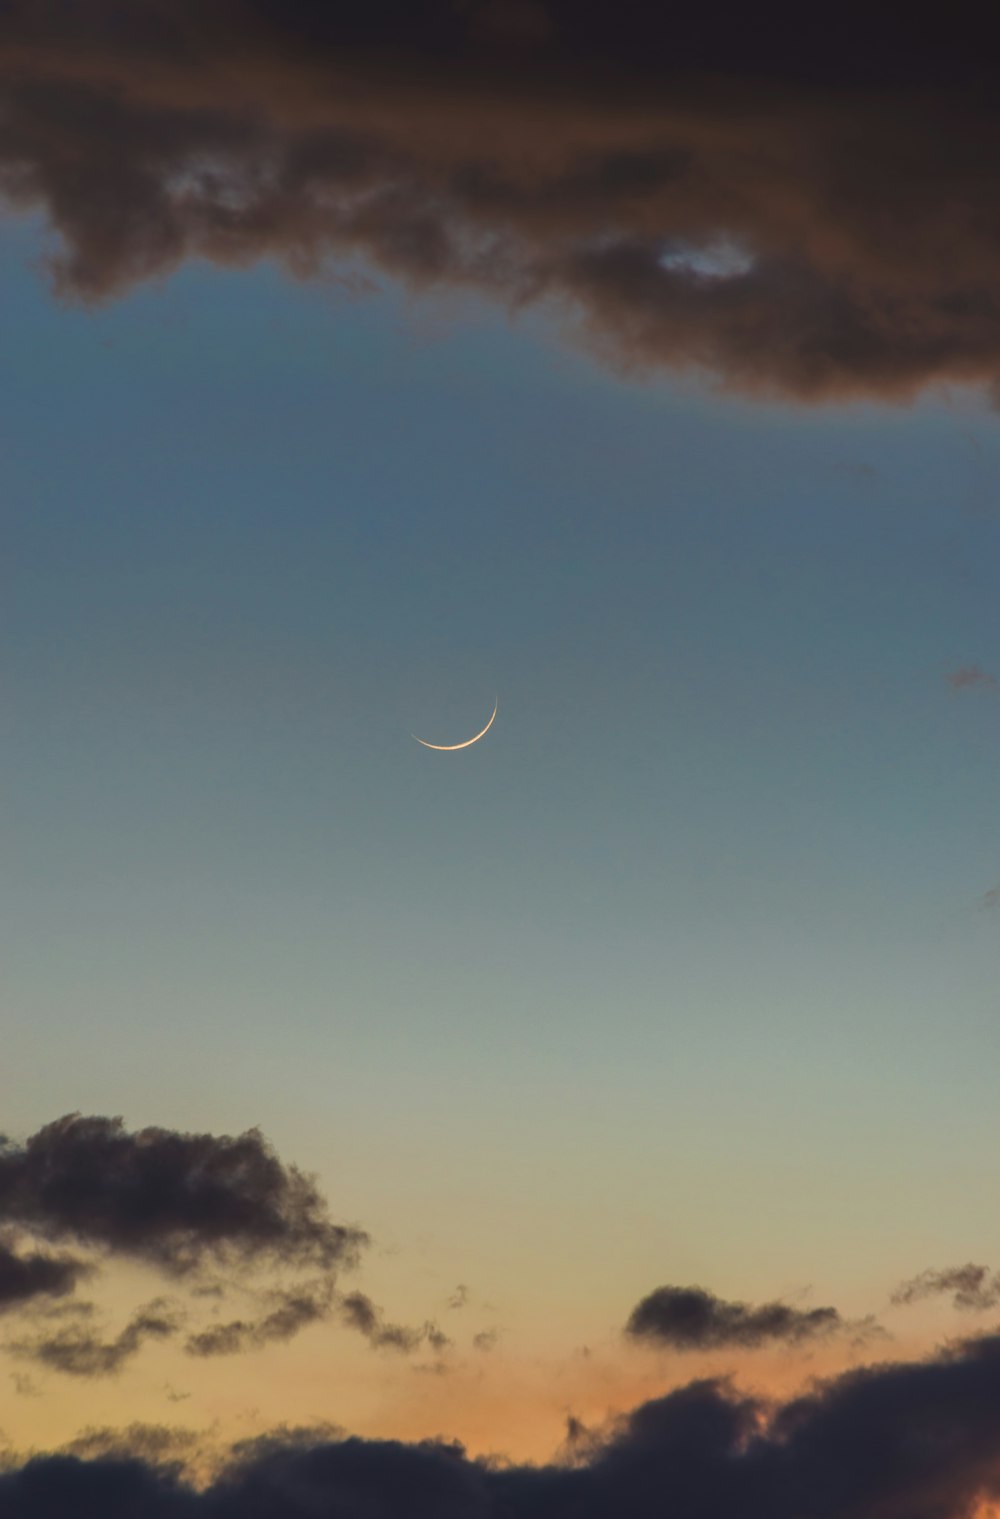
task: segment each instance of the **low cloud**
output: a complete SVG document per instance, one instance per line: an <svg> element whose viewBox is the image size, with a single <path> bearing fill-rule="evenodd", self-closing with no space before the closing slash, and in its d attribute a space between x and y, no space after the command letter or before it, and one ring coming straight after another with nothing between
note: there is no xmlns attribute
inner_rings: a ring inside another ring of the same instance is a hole
<svg viewBox="0 0 1000 1519"><path fill-rule="evenodd" d="M309 1325L336 1317L346 1326L361 1333L374 1348L410 1353L425 1346L439 1353L451 1345L451 1339L430 1320L415 1328L386 1321L381 1309L363 1292L356 1291L340 1296L332 1278L294 1288L277 1290L266 1294L268 1310L254 1318L240 1318L209 1326L190 1335L184 1347L188 1354L205 1358L246 1353L272 1343L287 1341Z"/></svg>
<svg viewBox="0 0 1000 1519"><path fill-rule="evenodd" d="M988 6L953 28L909 16L904 35L888 12L824 28L755 25L745 7L675 13L662 5L570 0L374 0L362 7L283 0L147 0L123 10L116 0L7 0L0 17L0 88L4 107L0 194L15 211L40 212L53 237L47 260L56 288L69 297L98 302L199 259L238 269L269 258L299 277L382 273L417 290L468 291L517 312L534 303L564 319L612 363L627 369L696 370L746 392L812 401L858 397L905 398L938 381L992 386L1000 372L1000 226L993 212L1000 189L1000 112L986 61L996 57L997 29Z"/></svg>
<svg viewBox="0 0 1000 1519"><path fill-rule="evenodd" d="M805 1340L827 1335L848 1327L834 1307L800 1310L778 1301L756 1307L721 1299L698 1287L663 1286L653 1291L632 1310L625 1332L633 1338L683 1351L729 1347L754 1348L767 1343L797 1344Z"/></svg>
<svg viewBox="0 0 1000 1519"><path fill-rule="evenodd" d="M520 1519L694 1519L729 1514L745 1519L796 1519L815 1513L826 1519L966 1519L980 1507L1000 1501L1000 1338L986 1336L922 1361L880 1365L839 1376L780 1406L740 1396L720 1382L699 1381L638 1407L606 1429L594 1431L571 1419L559 1462L532 1466L472 1460L458 1444L330 1437L324 1432L287 1430L244 1444L203 1488L188 1486L177 1473L172 1437L137 1429L119 1454L106 1432L84 1437L83 1456L40 1456L0 1471L0 1510L6 1519L59 1519L78 1514L114 1514L115 1519L305 1519L305 1515L361 1515L380 1519Z"/></svg>
<svg viewBox="0 0 1000 1519"><path fill-rule="evenodd" d="M1000 1273L993 1273L985 1266L968 1263L960 1266L941 1269L929 1269L903 1283L893 1291L890 1301L896 1306L907 1305L934 1297L951 1296L954 1308L969 1311L986 1311L1000 1305Z"/></svg>
<svg viewBox="0 0 1000 1519"><path fill-rule="evenodd" d="M61 1448L61 1453L89 1461L110 1459L118 1461L136 1459L151 1467L169 1467L179 1471L181 1463L198 1448L198 1437L193 1431L170 1426L137 1422L123 1428L93 1427L86 1429Z"/></svg>
<svg viewBox="0 0 1000 1519"><path fill-rule="evenodd" d="M314 1179L280 1159L257 1129L234 1138L153 1128L129 1132L120 1118L68 1116L44 1127L22 1144L0 1137L0 1311L23 1313L28 1327L12 1331L6 1347L14 1354L66 1375L89 1378L116 1375L150 1342L185 1331L184 1352L202 1358L241 1354L288 1341L310 1326L333 1318L363 1334L373 1347L410 1352L424 1346L439 1354L452 1342L431 1320L416 1328L390 1322L363 1292L342 1294L340 1272L356 1265L369 1236L358 1228L334 1222ZM179 1298L155 1300L112 1337L99 1328L94 1303L70 1296L83 1277L97 1274L116 1258L136 1262L164 1276ZM73 1242L89 1251L88 1258L25 1247L28 1238L49 1243Z"/></svg>
<svg viewBox="0 0 1000 1519"><path fill-rule="evenodd" d="M206 1358L241 1353L266 1346L271 1343L288 1341L306 1327L329 1317L334 1299L333 1282L326 1282L270 1293L272 1307L262 1316L254 1320L240 1319L209 1327L188 1337L184 1347L188 1354Z"/></svg>
<svg viewBox="0 0 1000 1519"><path fill-rule="evenodd" d="M295 1167L285 1165L256 1129L235 1138L151 1128L129 1133L120 1118L68 1116L46 1126L21 1145L6 1140L0 1148L0 1223L26 1229L48 1240L71 1240L143 1261L177 1277L217 1262L229 1265L273 1263L329 1267L353 1262L368 1238L361 1230L333 1223L314 1181Z"/></svg>
<svg viewBox="0 0 1000 1519"><path fill-rule="evenodd" d="M71 1323L53 1333L39 1335L32 1339L12 1341L6 1348L13 1354L32 1361L48 1369L79 1378L98 1379L117 1375L138 1353L147 1341L171 1338L180 1328L180 1315L162 1300L156 1300L137 1312L121 1332L114 1339L106 1340L80 1323Z"/></svg>
<svg viewBox="0 0 1000 1519"><path fill-rule="evenodd" d="M65 1254L56 1256L40 1253L19 1254L7 1245L0 1243L0 1312L15 1308L20 1309L32 1300L62 1297L72 1292L81 1279L89 1275L92 1268L86 1262Z"/></svg>
<svg viewBox="0 0 1000 1519"><path fill-rule="evenodd" d="M425 1345L438 1353L451 1346L451 1339L430 1320L418 1328L386 1323L381 1310L362 1292L353 1292L342 1299L338 1308L343 1322L364 1335L375 1348L386 1348L409 1353Z"/></svg>

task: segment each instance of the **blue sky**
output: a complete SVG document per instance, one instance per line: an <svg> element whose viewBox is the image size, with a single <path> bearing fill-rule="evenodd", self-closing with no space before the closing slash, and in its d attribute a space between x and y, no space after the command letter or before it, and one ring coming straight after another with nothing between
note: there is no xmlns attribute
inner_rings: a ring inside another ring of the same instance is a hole
<svg viewBox="0 0 1000 1519"><path fill-rule="evenodd" d="M0 456L4 554L4 995L10 1032L4 1123L19 1132L64 1109L124 1112L132 1121L236 1129L255 1123L322 1174L337 1207L461 1278L461 1218L475 1221L475 1260L518 1282L510 1315L535 1313L525 1282L587 1256L571 1315L581 1336L661 1275L762 1294L820 1273L849 1296L938 1255L996 1250L980 1156L995 1143L997 918L978 902L1000 879L997 691L948 686L960 666L1000 669L1000 628L988 565L1000 535L992 484L1000 449L991 412L960 394L906 407L763 408L686 386L619 377L563 346L534 318L512 327L476 306L419 306L388 288L361 300L260 267L240 275L197 267L95 312L59 305L32 267L34 229L5 228L1 330L8 368ZM428 754L410 733L449 743L479 729L497 698L500 712L486 741L461 755ZM544 1262L524 1242L545 1221Z"/></svg>

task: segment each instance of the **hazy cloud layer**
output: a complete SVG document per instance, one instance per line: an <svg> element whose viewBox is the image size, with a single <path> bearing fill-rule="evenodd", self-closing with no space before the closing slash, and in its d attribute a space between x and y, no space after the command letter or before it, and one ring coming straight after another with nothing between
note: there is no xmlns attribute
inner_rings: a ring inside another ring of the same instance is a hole
<svg viewBox="0 0 1000 1519"><path fill-rule="evenodd" d="M9 0L0 10L0 191L12 207L41 211L55 236L50 268L59 290L100 300L198 257L237 267L268 257L305 276L332 264L382 270L416 288L475 291L515 309L539 301L569 318L616 364L705 370L741 389L811 400L849 396L906 396L932 380L995 382L1000 372L1000 116L986 61L997 57L1000 24L985 6L955 24L842 6L829 26L801 6L770 8L767 23L742 4L680 11L652 0L370 0L363 6L296 0L77 0Z"/></svg>
<svg viewBox="0 0 1000 1519"><path fill-rule="evenodd" d="M131 1133L118 1118L67 1116L42 1128L22 1145L7 1141L0 1148L0 1224L18 1226L48 1239L68 1239L148 1262L169 1274L182 1275L206 1264L278 1262L328 1267L353 1260L367 1238L361 1231L334 1224L313 1181L293 1166L285 1166L257 1130L235 1138L149 1128Z"/></svg>
<svg viewBox="0 0 1000 1519"><path fill-rule="evenodd" d="M148 1458L43 1456L0 1473L0 1510L6 1519L67 1519L71 1515L114 1515L114 1519L314 1519L318 1514L385 1519L628 1519L699 1519L730 1514L745 1519L897 1519L965 1519L981 1503L1000 1500L1000 1338L984 1338L922 1363L883 1365L842 1376L776 1409L736 1396L719 1383L699 1382L639 1407L603 1435L581 1427L563 1464L535 1467L472 1462L458 1445L322 1438L293 1432L250 1443L202 1492L183 1485L171 1463L171 1442L140 1440L150 1451ZM93 1448L115 1448L104 1433Z"/></svg>
<svg viewBox="0 0 1000 1519"><path fill-rule="evenodd" d="M907 1305L930 1298L951 1295L955 1308L973 1311L985 1311L1000 1305L1000 1273L992 1273L985 1266L968 1263L957 1267L927 1270L897 1287L892 1294L891 1302L896 1305Z"/></svg>
<svg viewBox="0 0 1000 1519"><path fill-rule="evenodd" d="M627 1323L626 1332L633 1338L682 1350L711 1349L726 1347L753 1348L769 1342L797 1343L847 1327L837 1310L831 1306L802 1311L778 1301L757 1307L723 1300L698 1287L663 1286L653 1291L634 1308Z"/></svg>

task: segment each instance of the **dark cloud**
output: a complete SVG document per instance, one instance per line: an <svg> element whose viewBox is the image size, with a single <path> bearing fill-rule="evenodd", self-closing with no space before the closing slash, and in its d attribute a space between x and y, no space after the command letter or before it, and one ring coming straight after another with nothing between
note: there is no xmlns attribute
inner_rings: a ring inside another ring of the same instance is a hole
<svg viewBox="0 0 1000 1519"><path fill-rule="evenodd" d="M230 1447L228 1466L244 1469L276 1456L284 1456L295 1450L306 1451L346 1438L343 1428L329 1421L319 1420L305 1425L282 1424L263 1433L240 1440Z"/></svg>
<svg viewBox="0 0 1000 1519"><path fill-rule="evenodd" d="M1000 1305L1000 1273L992 1274L986 1266L969 1263L957 1267L927 1270L897 1287L891 1295L891 1302L896 1305L907 1305L933 1297L951 1295L955 1308L973 1311L985 1311Z"/></svg>
<svg viewBox="0 0 1000 1519"><path fill-rule="evenodd" d="M89 1513L115 1519L308 1519L319 1514L370 1519L647 1519L707 1519L730 1514L745 1519L965 1519L980 1506L1000 1500L1000 1337L975 1340L924 1362L876 1366L839 1377L776 1409L734 1394L720 1383L697 1382L637 1408L607 1431L595 1432L571 1419L560 1463L536 1466L472 1461L458 1445L328 1438L306 1430L249 1443L201 1490L188 1487L170 1463L171 1444L153 1439L152 1459L104 1455L85 1460L66 1456L41 1457L0 1472L0 1511L6 1519L62 1519Z"/></svg>
<svg viewBox="0 0 1000 1519"><path fill-rule="evenodd" d="M188 1336L184 1346L188 1354L204 1358L240 1354L292 1338L307 1326L329 1319L334 1312L345 1325L361 1333L373 1347L410 1353L425 1345L439 1353L450 1346L451 1340L431 1320L416 1328L385 1321L383 1313L365 1293L357 1291L342 1296L337 1293L333 1277L315 1282L265 1293L268 1310L252 1318L244 1317L208 1326Z"/></svg>
<svg viewBox="0 0 1000 1519"><path fill-rule="evenodd" d="M68 1255L55 1256L41 1253L21 1254L0 1242L0 1312L13 1308L20 1308L34 1299L60 1297L72 1292L77 1284L91 1269L87 1263Z"/></svg>
<svg viewBox="0 0 1000 1519"><path fill-rule="evenodd" d="M189 1336L184 1349L194 1356L209 1357L240 1353L263 1347L270 1343L288 1341L303 1329L329 1316L334 1300L334 1292L332 1280L269 1293L272 1305L264 1315L253 1320L239 1319L212 1326Z"/></svg>
<svg viewBox="0 0 1000 1519"><path fill-rule="evenodd" d="M71 1323L53 1332L11 1342L6 1348L14 1354L33 1361L49 1369L76 1377L94 1379L117 1375L148 1341L167 1339L180 1329L180 1317L173 1308L162 1300L156 1300L137 1312L116 1337L108 1341L81 1323Z"/></svg>
<svg viewBox="0 0 1000 1519"><path fill-rule="evenodd" d="M295 1167L285 1165L257 1130L232 1138L151 1128L129 1133L119 1118L68 1116L42 1128L22 1146L6 1140L0 1148L0 1223L22 1227L48 1239L70 1239L145 1261L178 1276L215 1261L232 1264L277 1262L328 1267L352 1261L367 1238L360 1231L333 1223L315 1183Z"/></svg>
<svg viewBox="0 0 1000 1519"><path fill-rule="evenodd" d="M684 7L648 0L368 0L364 6L301 0L83 0L7 0L0 10L0 190L12 207L41 211L54 236L50 267L59 290L97 301L198 258L237 268L268 257L300 276L359 263L421 289L473 291L516 310L534 302L565 316L616 364L703 370L742 390L814 400L855 396L906 397L931 381L994 383L1000 373L1000 113L992 73L1000 42L1000 18L988 6L948 19L843 4L829 20L803 5Z"/></svg>
<svg viewBox="0 0 1000 1519"><path fill-rule="evenodd" d="M985 671L978 665L973 664L961 667L950 673L946 677L950 686L956 691L965 689L976 688L990 690L998 690L998 684L994 676Z"/></svg>
<svg viewBox="0 0 1000 1519"><path fill-rule="evenodd" d="M769 1342L796 1343L848 1327L835 1308L827 1307L801 1311L779 1301L756 1307L742 1303L725 1301L700 1288L665 1286L653 1291L633 1309L625 1330L633 1338L684 1350L736 1347L753 1348Z"/></svg>
<svg viewBox="0 0 1000 1519"><path fill-rule="evenodd" d="M186 1353L205 1358L242 1353L285 1341L335 1313L377 1347L411 1351L425 1345L440 1354L451 1342L432 1321L416 1329L388 1322L363 1292L342 1296L337 1285L340 1269L354 1265L368 1237L360 1230L331 1222L326 1202L311 1178L281 1160L257 1130L234 1138L150 1128L130 1133L119 1118L68 1116L43 1128L21 1145L0 1137L0 1229L49 1241L68 1239L90 1248L94 1260L38 1252L20 1254L0 1236L0 1310L31 1307L36 1325L41 1314L45 1331L14 1337L7 1348L54 1370L83 1377L114 1375L150 1340L178 1333L184 1319ZM184 1314L159 1302L140 1312L117 1336L109 1338L91 1323L95 1305L77 1300L55 1303L108 1255L134 1259L161 1272L186 1293ZM218 1322L219 1304L236 1296L249 1310Z"/></svg>
<svg viewBox="0 0 1000 1519"><path fill-rule="evenodd" d="M380 1309L363 1292L352 1292L341 1300L339 1306L341 1318L346 1325L362 1333L375 1348L386 1348L408 1353L426 1345L439 1353L451 1345L451 1339L430 1320L418 1328L386 1323Z"/></svg>
<svg viewBox="0 0 1000 1519"><path fill-rule="evenodd" d="M105 1427L89 1427L61 1448L61 1454L76 1456L86 1460L102 1458L126 1459L137 1458L148 1465L179 1467L182 1460L193 1452L198 1444L198 1437L193 1431L165 1425L154 1425L137 1422L123 1428Z"/></svg>

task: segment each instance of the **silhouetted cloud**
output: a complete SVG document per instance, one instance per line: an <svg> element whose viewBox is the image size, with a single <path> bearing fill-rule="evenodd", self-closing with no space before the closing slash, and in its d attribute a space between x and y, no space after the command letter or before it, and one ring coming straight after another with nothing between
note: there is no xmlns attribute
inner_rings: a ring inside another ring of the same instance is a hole
<svg viewBox="0 0 1000 1519"><path fill-rule="evenodd" d="M778 1301L755 1307L739 1302L725 1301L698 1287L663 1286L653 1291L634 1308L627 1323L626 1332L634 1338L683 1350L710 1349L733 1346L751 1348L770 1342L795 1343L848 1327L835 1308L829 1306L803 1311Z"/></svg>
<svg viewBox="0 0 1000 1519"><path fill-rule="evenodd" d="M143 1260L170 1274L182 1275L210 1262L242 1263L276 1262L327 1267L352 1262L367 1238L361 1231L333 1223L315 1183L295 1167L285 1165L256 1129L236 1138L149 1128L131 1134L119 1118L68 1116L42 1128L22 1145L5 1140L0 1148L0 1223L24 1227L45 1238L73 1240Z"/></svg>
<svg viewBox="0 0 1000 1519"><path fill-rule="evenodd" d="M887 11L839 6L835 24L818 26L807 7L777 7L765 22L744 5L668 8L657 0L371 0L363 6L280 0L143 0L124 8L115 0L7 0L0 13L0 87L4 102L0 187L11 207L41 210L56 237L50 263L58 289L98 300L199 257L236 268L270 257L300 276L356 261L420 288L472 291L516 309L535 302L568 316L617 364L703 369L742 389L805 398L908 395L933 380L992 384L1000 373L1000 225L993 213L1000 187L1000 114L991 74L1000 25L990 6L963 15L961 26L910 11L904 27Z"/></svg>
<svg viewBox="0 0 1000 1519"><path fill-rule="evenodd" d="M85 1459L106 1458L122 1459L137 1458L148 1465L157 1467L170 1466L179 1469L180 1462L198 1445L198 1436L193 1431L171 1426L136 1422L123 1428L107 1427L93 1427L86 1429L61 1448L60 1453Z"/></svg>
<svg viewBox="0 0 1000 1519"><path fill-rule="evenodd" d="M974 664L961 667L947 675L948 682L954 690L977 688L997 691L998 683L994 676L985 671L978 664Z"/></svg>
<svg viewBox="0 0 1000 1519"><path fill-rule="evenodd" d="M570 1420L560 1464L529 1466L470 1460L459 1445L340 1439L294 1430L246 1443L208 1485L196 1491L177 1476L171 1441L152 1432L150 1458L101 1455L85 1460L64 1455L38 1457L0 1472L0 1511L6 1519L64 1519L86 1513L124 1519L300 1519L319 1514L381 1519L589 1519L710 1519L725 1514L747 1519L903 1519L965 1519L982 1504L1000 1500L1000 1337L978 1339L925 1361L877 1366L840 1376L777 1408L738 1395L718 1382L696 1382L637 1408L603 1432Z"/></svg>
<svg viewBox="0 0 1000 1519"><path fill-rule="evenodd" d="M892 1292L891 1302L896 1305L907 1305L936 1296L951 1295L955 1308L973 1311L985 1311L1000 1305L1000 1273L992 1273L985 1266L968 1263L960 1266L941 1269L929 1269L903 1283Z"/></svg>
<svg viewBox="0 0 1000 1519"><path fill-rule="evenodd" d="M34 1361L51 1370L82 1378L99 1378L116 1375L139 1351L147 1341L166 1339L175 1334L181 1325L179 1315L164 1300L156 1300L137 1312L121 1332L114 1339L106 1340L80 1323L71 1323L58 1330L32 1338L12 1341L6 1348L14 1354Z"/></svg>
<svg viewBox="0 0 1000 1519"><path fill-rule="evenodd" d="M332 1223L326 1202L312 1179L282 1161L256 1129L235 1138L151 1128L129 1133L120 1118L68 1116L42 1128L22 1145L0 1137L0 1229L47 1240L70 1239L90 1248L93 1259L15 1250L0 1237L0 1311L32 1306L35 1321L44 1313L44 1331L13 1335L7 1348L52 1369L84 1378L116 1374L149 1341L186 1329L185 1352L203 1358L243 1353L289 1340L309 1326L336 1315L375 1346L409 1352L425 1345L440 1354L451 1342L433 1321L414 1328L388 1322L364 1293L340 1294L339 1271L354 1265L367 1237L360 1229ZM158 1300L111 1339L93 1326L94 1304L77 1300L56 1302L109 1257L132 1258L166 1275L185 1295L183 1313ZM212 1321L220 1303L237 1297L250 1307L222 1322Z"/></svg>
<svg viewBox="0 0 1000 1519"><path fill-rule="evenodd" d="M333 1281L323 1282L274 1292L269 1295L273 1305L263 1316L253 1320L240 1319L209 1327L188 1337L184 1348L189 1354L206 1357L240 1353L293 1338L300 1330L329 1316L334 1299Z"/></svg>
<svg viewBox="0 0 1000 1519"><path fill-rule="evenodd" d="M426 1344L439 1353L451 1344L451 1339L430 1320L418 1328L404 1326L385 1322L381 1311L364 1293L355 1291L345 1296L339 1304L341 1318L347 1325L363 1334L374 1347L393 1349L408 1353Z"/></svg>
<svg viewBox="0 0 1000 1519"><path fill-rule="evenodd" d="M66 1254L55 1256L34 1252L22 1255L0 1242L0 1311L22 1307L31 1300L48 1297L60 1297L73 1291L78 1282L91 1271L89 1264Z"/></svg>

